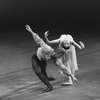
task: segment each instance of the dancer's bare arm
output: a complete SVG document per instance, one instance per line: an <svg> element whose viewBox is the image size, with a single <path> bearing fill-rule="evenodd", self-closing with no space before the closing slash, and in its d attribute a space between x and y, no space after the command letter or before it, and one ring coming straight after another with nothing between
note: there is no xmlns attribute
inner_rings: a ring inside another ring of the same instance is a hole
<svg viewBox="0 0 100 100"><path fill-rule="evenodd" d="M32 31L31 27L29 25L25 25L27 31L28 30L32 35L36 35L36 33Z"/></svg>
<svg viewBox="0 0 100 100"><path fill-rule="evenodd" d="M44 42L39 36L39 35L32 31L31 27L29 25L25 25L26 29L27 30L31 33L36 43L41 45L42 48L42 46L44 43Z"/></svg>
<svg viewBox="0 0 100 100"><path fill-rule="evenodd" d="M29 25L24 26L26 27L26 31L27 29L32 35L36 43L41 46L44 51L53 51L53 49L43 41L43 39L39 37L39 35L32 31L32 30Z"/></svg>
<svg viewBox="0 0 100 100"><path fill-rule="evenodd" d="M48 43L59 43L59 39L56 39L51 41L46 37L49 35L49 31L46 31L45 33L45 37Z"/></svg>
<svg viewBox="0 0 100 100"><path fill-rule="evenodd" d="M77 43L73 40L72 44L75 46L76 46L80 49L82 49L82 47Z"/></svg>
<svg viewBox="0 0 100 100"><path fill-rule="evenodd" d="M83 48L85 48L85 46L83 42L81 41L79 41L80 46Z"/></svg>

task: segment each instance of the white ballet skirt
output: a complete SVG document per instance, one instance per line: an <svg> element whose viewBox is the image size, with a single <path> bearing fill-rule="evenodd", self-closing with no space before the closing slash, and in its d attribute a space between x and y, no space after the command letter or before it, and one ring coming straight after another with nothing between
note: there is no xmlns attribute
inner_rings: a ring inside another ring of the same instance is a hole
<svg viewBox="0 0 100 100"><path fill-rule="evenodd" d="M71 45L72 41L74 41L71 35L67 34L69 35L61 35L60 40L60 42L59 47L60 47L62 42L65 41L69 42L70 46L69 50L66 50L66 54L64 54L61 58L61 59L63 63L69 70L73 75L75 72L76 71L79 69L78 67L76 53L75 46ZM61 73L62 74L63 74L62 70Z"/></svg>

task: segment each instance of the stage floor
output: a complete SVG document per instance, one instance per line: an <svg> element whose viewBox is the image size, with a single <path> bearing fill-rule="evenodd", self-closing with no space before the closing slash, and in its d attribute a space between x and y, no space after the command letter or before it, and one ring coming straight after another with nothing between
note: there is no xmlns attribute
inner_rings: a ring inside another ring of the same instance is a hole
<svg viewBox="0 0 100 100"><path fill-rule="evenodd" d="M100 100L100 36L98 35L91 36L87 38L85 37L81 38L81 39L84 43L86 47L86 49L82 50L75 49L77 50L77 54L78 60L79 69L75 74L79 82L77 83L75 83L71 86L62 86L61 84L66 81L66 79L64 75L61 75L58 69L52 62L48 62L48 64L47 71L48 75L54 76L56 79L56 80L50 83L53 85L54 89L53 91L46 93L41 92L47 87L37 78L31 66L31 61L30 59L34 51L36 50L37 46L32 39L25 37L27 38L20 39L23 37L22 36L19 38L16 37L17 35L14 37L13 35L12 37L6 36L2 38L1 37L0 44L0 100ZM80 40L79 38L76 40Z"/></svg>

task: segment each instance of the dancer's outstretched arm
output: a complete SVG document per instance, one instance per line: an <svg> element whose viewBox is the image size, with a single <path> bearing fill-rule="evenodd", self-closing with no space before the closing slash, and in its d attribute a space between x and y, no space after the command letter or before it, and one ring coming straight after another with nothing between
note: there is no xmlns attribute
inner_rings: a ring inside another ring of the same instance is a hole
<svg viewBox="0 0 100 100"><path fill-rule="evenodd" d="M56 60L56 64L65 75L70 76L72 76L70 77L74 80L73 81L79 82L78 81L75 77L70 71L69 68L66 67L62 62L60 58Z"/></svg>
<svg viewBox="0 0 100 100"><path fill-rule="evenodd" d="M29 25L25 25L26 29L27 30L31 33L34 38L34 35L38 35L36 33L32 31L31 27Z"/></svg>
<svg viewBox="0 0 100 100"><path fill-rule="evenodd" d="M79 41L80 46L83 48L85 48L85 46L83 42L81 41Z"/></svg>
<svg viewBox="0 0 100 100"><path fill-rule="evenodd" d="M34 32L32 30L30 26L29 25L25 25L26 29L27 30L31 33L36 43L42 45L40 44L44 42L43 41L39 36L40 35L38 35Z"/></svg>
<svg viewBox="0 0 100 100"><path fill-rule="evenodd" d="M83 42L79 41L79 44L77 43L73 40L72 44L75 46L77 46L79 49L82 49L85 48L85 46ZM80 44L80 45L79 45Z"/></svg>
<svg viewBox="0 0 100 100"><path fill-rule="evenodd" d="M27 29L32 35L36 43L41 46L43 50L49 52L53 52L54 50L48 45L43 41L44 40L40 38L39 35L32 31L32 30L29 25L24 26L26 27L26 31Z"/></svg>
<svg viewBox="0 0 100 100"><path fill-rule="evenodd" d="M45 37L48 43L60 43L58 42L61 40L57 39L51 41L46 37L49 35L49 31L46 31L45 33Z"/></svg>
<svg viewBox="0 0 100 100"><path fill-rule="evenodd" d="M82 49L82 47L77 43L73 40L72 44L75 46L76 46L80 49Z"/></svg>

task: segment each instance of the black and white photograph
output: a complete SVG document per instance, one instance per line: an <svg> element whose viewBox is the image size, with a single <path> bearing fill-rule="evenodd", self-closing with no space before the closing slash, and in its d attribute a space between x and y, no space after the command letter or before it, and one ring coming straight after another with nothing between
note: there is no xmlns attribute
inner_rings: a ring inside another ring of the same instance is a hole
<svg viewBox="0 0 100 100"><path fill-rule="evenodd" d="M0 0L0 100L100 100L100 1L98 0Z"/></svg>

